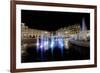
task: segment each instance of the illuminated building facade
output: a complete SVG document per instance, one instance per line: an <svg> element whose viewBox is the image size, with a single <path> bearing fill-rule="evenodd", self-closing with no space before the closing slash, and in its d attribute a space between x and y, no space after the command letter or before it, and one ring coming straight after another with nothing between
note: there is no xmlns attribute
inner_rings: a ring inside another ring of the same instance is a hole
<svg viewBox="0 0 100 73"><path fill-rule="evenodd" d="M36 38L41 36L41 34L43 34L47 36L49 36L49 33L51 32L40 30L30 28L27 26L25 26L25 23L22 23L21 26L21 38L24 39L36 39Z"/></svg>

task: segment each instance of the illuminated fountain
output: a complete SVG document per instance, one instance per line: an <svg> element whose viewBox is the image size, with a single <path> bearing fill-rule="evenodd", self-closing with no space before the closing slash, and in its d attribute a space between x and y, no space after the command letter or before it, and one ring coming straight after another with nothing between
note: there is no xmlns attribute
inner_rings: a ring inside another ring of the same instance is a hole
<svg viewBox="0 0 100 73"><path fill-rule="evenodd" d="M57 41L58 39L58 46L61 50L61 55L63 58L64 46L64 38L65 37L62 36L58 37Z"/></svg>
<svg viewBox="0 0 100 73"><path fill-rule="evenodd" d="M40 52L41 60L43 60L44 54L44 42L43 38L44 40L43 35L41 35L40 40Z"/></svg>
<svg viewBox="0 0 100 73"><path fill-rule="evenodd" d="M53 52L55 44L54 36L51 36L50 40L51 39L50 45L52 57L53 57Z"/></svg>
<svg viewBox="0 0 100 73"><path fill-rule="evenodd" d="M37 45L36 43L37 47L37 51L39 54L40 53L41 56L40 57L43 61L45 57L45 51L48 51L46 50L51 49L52 59L54 55L53 52L54 54L54 49L57 48L59 48L61 51L61 55L63 58L64 45L64 37L62 36L53 36L53 35L49 37L41 35L41 36L37 38ZM38 51L40 50L40 52L39 52ZM50 39L50 40L49 41L49 39Z"/></svg>

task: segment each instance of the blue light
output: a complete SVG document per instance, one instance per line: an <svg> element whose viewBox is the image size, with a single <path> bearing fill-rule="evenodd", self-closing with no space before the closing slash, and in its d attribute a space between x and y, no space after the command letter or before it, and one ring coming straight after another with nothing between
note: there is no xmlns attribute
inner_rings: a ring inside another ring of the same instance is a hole
<svg viewBox="0 0 100 73"><path fill-rule="evenodd" d="M58 44L59 42L58 46L61 50L61 55L63 58L63 54L64 44L64 38L63 37L59 37L58 40Z"/></svg>
<svg viewBox="0 0 100 73"><path fill-rule="evenodd" d="M58 42L59 44L58 43L59 48L63 48L64 46L64 39L60 37L59 39L58 37Z"/></svg>
<svg viewBox="0 0 100 73"><path fill-rule="evenodd" d="M37 43L36 44L38 50L39 48L39 38L37 38Z"/></svg>
<svg viewBox="0 0 100 73"><path fill-rule="evenodd" d="M47 50L48 50L49 46L48 48L49 42L48 41L44 41L44 49Z"/></svg>
<svg viewBox="0 0 100 73"><path fill-rule="evenodd" d="M54 41L51 41L50 48L54 48Z"/></svg>
<svg viewBox="0 0 100 73"><path fill-rule="evenodd" d="M40 40L40 48L41 60L42 62L44 59L44 40L43 35L41 35Z"/></svg>
<svg viewBox="0 0 100 73"><path fill-rule="evenodd" d="M55 40L53 36L51 36L50 40L51 38L50 43L50 45L52 57L53 60L53 52L55 45L54 47L55 43Z"/></svg>
<svg viewBox="0 0 100 73"><path fill-rule="evenodd" d="M48 37L41 35L41 37L39 37L38 36L36 45L37 47L37 52L40 53L41 57L40 55L40 58L42 62L45 58L45 51L49 49L51 49L52 59L54 58L54 54L52 53L54 53L54 49L59 48L61 51L61 55L63 58L64 46L64 38L61 36L54 36Z"/></svg>
<svg viewBox="0 0 100 73"><path fill-rule="evenodd" d="M55 41L53 37L51 39L50 49L51 47L53 50L54 47Z"/></svg>

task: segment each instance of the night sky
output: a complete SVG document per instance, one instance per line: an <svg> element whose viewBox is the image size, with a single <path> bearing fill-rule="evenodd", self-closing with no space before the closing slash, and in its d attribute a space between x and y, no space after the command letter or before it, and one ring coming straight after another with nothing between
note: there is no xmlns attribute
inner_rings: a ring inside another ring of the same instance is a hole
<svg viewBox="0 0 100 73"><path fill-rule="evenodd" d="M21 22L24 23L26 23L24 24L30 28L38 29L42 30L51 31L55 31L60 28L63 27L65 27L76 24L81 24L82 22L82 20L84 17L86 25L89 30L90 28L90 14L88 13L73 13L69 12L71 13L67 12L60 12L46 11L41 11L27 10L21 10Z"/></svg>

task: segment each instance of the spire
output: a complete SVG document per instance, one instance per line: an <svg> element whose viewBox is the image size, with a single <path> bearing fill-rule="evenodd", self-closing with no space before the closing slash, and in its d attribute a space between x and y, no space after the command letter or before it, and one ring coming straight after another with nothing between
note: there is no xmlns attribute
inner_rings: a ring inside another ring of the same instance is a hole
<svg viewBox="0 0 100 73"><path fill-rule="evenodd" d="M82 20L82 24L81 31L86 31L87 30L85 22L85 21L84 17Z"/></svg>

